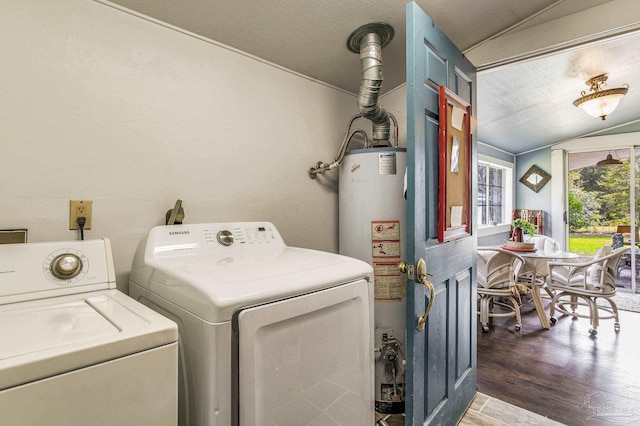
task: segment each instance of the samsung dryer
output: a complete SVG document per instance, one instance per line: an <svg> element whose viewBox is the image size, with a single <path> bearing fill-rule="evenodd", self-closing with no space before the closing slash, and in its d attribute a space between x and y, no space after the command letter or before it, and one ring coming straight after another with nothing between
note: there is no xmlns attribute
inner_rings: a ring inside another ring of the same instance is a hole
<svg viewBox="0 0 640 426"><path fill-rule="evenodd" d="M86 425L175 425L177 421L178 332L176 324L115 289L115 277L109 240L100 240L0 245L0 424L16 426L46 425L51 426Z"/></svg>
<svg viewBox="0 0 640 426"><path fill-rule="evenodd" d="M152 230L136 254L130 280L130 296L175 321L179 326L180 346L179 418L182 425L238 425L249 426L272 425L374 425L373 365L373 305L372 268L364 262L336 254L286 246L273 224L264 222L160 226Z"/></svg>

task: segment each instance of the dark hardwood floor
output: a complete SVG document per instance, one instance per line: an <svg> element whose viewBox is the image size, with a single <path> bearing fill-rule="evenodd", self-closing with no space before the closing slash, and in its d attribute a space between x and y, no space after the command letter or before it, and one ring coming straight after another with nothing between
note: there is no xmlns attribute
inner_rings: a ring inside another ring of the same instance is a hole
<svg viewBox="0 0 640 426"><path fill-rule="evenodd" d="M596 337L589 336L589 319L558 316L558 322L549 330L542 329L533 305L530 301L521 307L523 327L520 334L514 330L514 318L494 318L489 333L483 334L478 325L478 391L565 424L570 425L640 425L640 314L620 311L621 332L615 334L612 320L602 320ZM543 299L548 314L549 300Z"/></svg>

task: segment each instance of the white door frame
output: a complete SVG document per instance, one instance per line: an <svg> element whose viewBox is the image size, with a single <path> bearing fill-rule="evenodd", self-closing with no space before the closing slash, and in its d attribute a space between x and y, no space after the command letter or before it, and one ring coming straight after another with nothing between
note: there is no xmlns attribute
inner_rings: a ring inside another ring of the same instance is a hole
<svg viewBox="0 0 640 426"><path fill-rule="evenodd" d="M553 178L551 181L552 188L551 195L551 220L552 238L559 242L560 245L565 251L568 247L568 237L569 233L568 228L567 212L568 200L568 151L553 147L551 153L551 174Z"/></svg>
<svg viewBox="0 0 640 426"><path fill-rule="evenodd" d="M551 149L551 175L556 179L552 179L551 209L552 237L561 243L562 248L568 249L568 225L565 220L568 208L568 153L575 152L601 151L619 149L630 149L630 163L635 165L635 147L640 145L640 135L636 133L625 133L621 134L589 137L575 139L555 145ZM635 217L636 211L636 195L635 190L630 190L630 217ZM631 189L635 189L635 168L631 167L630 179ZM632 277L632 289L635 290L638 286ZM636 256L632 256L632 270L634 270Z"/></svg>

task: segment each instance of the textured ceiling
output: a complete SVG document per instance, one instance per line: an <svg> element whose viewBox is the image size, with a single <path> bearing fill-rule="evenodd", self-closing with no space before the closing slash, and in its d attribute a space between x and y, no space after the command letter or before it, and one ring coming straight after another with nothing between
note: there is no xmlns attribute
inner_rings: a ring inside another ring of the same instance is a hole
<svg viewBox="0 0 640 426"><path fill-rule="evenodd" d="M382 53L385 61L383 91L396 87L405 81L405 0L272 0L264 1L232 0L116 0L114 3L211 39L287 68L354 93L359 89L360 65L358 55L347 51L346 44L349 35L360 26L372 22L385 22L394 27L395 37ZM421 0L417 2L460 49L465 49L517 23L555 2L555 0L464 0Z"/></svg>
<svg viewBox="0 0 640 426"><path fill-rule="evenodd" d="M607 15L608 5L617 5L610 10L624 10L625 26L637 15L640 23L640 8L633 0L417 0L420 6L477 67L495 67L478 75L478 131L480 140L515 154L640 118L640 104L635 105L634 87L640 88L632 70L640 67L632 50L640 47L637 38L624 38L612 49L602 42L583 51L575 51L556 57L544 57L510 65L496 67L503 57L518 56L520 51L535 52L557 42L558 38L552 38L559 29L572 33L573 39L585 38L590 28L615 27L621 13ZM114 0L116 4L202 36L350 92L356 93L360 82L360 67L358 55L347 51L346 42L349 34L361 25L373 22L387 22L395 28L395 38L383 49L384 69L383 93L405 83L405 1L394 0L129 0ZM583 83L596 69L610 73L610 85L629 83L631 88L618 110L604 123L585 114L570 103L586 88ZM585 15L570 19L585 10ZM494 43L504 39L503 45Z"/></svg>
<svg viewBox="0 0 640 426"><path fill-rule="evenodd" d="M522 152L534 149L540 146L562 141L640 119L640 73L636 72L640 64L640 35L634 35L575 50L569 53L558 54L508 66L494 71L484 73L478 82L478 99L482 100L478 108L479 132L483 142L514 152ZM580 91L589 91L585 81L592 77L604 73L609 75L607 89L629 84L630 90L620 103L617 109L603 121L588 115L580 109L573 106L572 102L581 96Z"/></svg>

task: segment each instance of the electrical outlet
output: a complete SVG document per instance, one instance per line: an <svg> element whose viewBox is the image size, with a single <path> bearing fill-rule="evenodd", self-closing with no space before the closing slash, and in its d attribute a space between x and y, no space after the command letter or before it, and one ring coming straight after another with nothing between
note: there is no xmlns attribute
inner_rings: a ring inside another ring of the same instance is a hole
<svg viewBox="0 0 640 426"><path fill-rule="evenodd" d="M80 228L77 222L77 217L86 217L86 222L84 227L85 231L91 229L92 219L92 200L70 200L69 228L71 230L76 230Z"/></svg>

